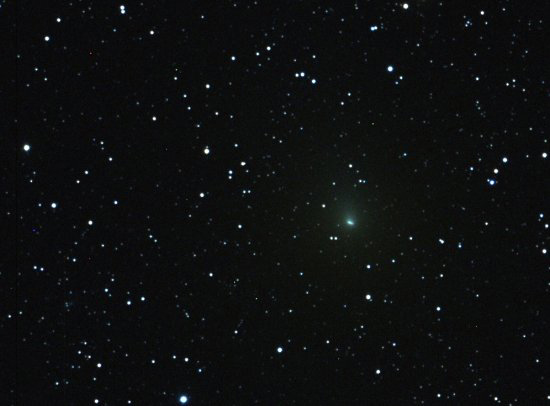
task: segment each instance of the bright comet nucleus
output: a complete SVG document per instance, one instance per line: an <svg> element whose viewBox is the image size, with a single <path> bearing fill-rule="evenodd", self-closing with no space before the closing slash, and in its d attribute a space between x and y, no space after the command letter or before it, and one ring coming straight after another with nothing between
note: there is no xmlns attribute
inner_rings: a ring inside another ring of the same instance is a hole
<svg viewBox="0 0 550 406"><path fill-rule="evenodd" d="M347 219L346 221L347 225L352 226L356 225L355 224L355 222L351 219Z"/></svg>

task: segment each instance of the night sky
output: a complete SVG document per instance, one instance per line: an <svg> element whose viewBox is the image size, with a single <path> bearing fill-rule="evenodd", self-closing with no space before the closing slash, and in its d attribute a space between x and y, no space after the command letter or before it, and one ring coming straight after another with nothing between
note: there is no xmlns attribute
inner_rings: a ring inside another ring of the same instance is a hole
<svg viewBox="0 0 550 406"><path fill-rule="evenodd" d="M18 203L4 212L17 224L17 269L14 278L2 273L3 281L17 281L17 302L2 314L2 327L17 328L17 387L5 392L2 404L41 405L537 405L550 404L550 286L548 210L548 129L550 124L549 13L543 2L503 1L262 1L21 1L0 11L13 14L16 31L16 99L15 190L4 194Z"/></svg>

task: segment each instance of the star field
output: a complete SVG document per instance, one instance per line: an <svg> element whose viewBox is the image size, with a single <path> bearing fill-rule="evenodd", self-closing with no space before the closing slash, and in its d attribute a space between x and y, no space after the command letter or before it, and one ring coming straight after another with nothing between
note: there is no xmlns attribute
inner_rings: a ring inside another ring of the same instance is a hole
<svg viewBox="0 0 550 406"><path fill-rule="evenodd" d="M3 310L1 326L15 339L2 405L38 405L541 405L550 403L549 330L548 130L549 126L548 11L543 2L332 1L100 2L85 0L78 2L20 2L0 7L15 36L13 87L14 171L4 171L7 218L17 262L14 273L5 268L0 273L13 301Z"/></svg>

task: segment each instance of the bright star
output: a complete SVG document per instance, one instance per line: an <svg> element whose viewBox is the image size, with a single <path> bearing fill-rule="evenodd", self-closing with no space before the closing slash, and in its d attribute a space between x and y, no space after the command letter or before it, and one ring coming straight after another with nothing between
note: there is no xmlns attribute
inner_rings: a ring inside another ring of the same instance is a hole
<svg viewBox="0 0 550 406"><path fill-rule="evenodd" d="M188 401L188 397L184 395L183 395L179 398L179 402L182 404L186 404Z"/></svg>

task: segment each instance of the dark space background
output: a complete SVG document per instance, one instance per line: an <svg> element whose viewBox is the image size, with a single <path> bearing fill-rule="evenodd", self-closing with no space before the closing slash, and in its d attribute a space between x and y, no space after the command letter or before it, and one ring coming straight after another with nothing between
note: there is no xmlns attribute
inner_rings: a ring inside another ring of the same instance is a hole
<svg viewBox="0 0 550 406"><path fill-rule="evenodd" d="M17 386L11 373L3 404L36 405L491 405L541 405L550 403L548 217L549 11L543 2L503 1L237 1L20 1L0 9L15 29L16 105L7 110L16 116L16 163L15 192L7 182L4 208L11 225L16 223L17 275L2 273L4 284L17 283L17 302L2 314L2 329L17 329Z"/></svg>

